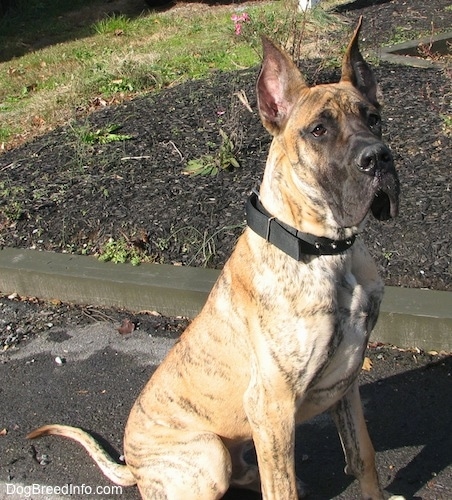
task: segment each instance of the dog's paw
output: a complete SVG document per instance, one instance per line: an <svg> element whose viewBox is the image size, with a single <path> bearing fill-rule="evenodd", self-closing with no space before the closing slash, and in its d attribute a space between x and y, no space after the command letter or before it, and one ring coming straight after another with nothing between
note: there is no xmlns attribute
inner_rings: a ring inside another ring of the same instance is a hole
<svg viewBox="0 0 452 500"><path fill-rule="evenodd" d="M392 495L388 497L388 500L406 500L404 496L398 495Z"/></svg>

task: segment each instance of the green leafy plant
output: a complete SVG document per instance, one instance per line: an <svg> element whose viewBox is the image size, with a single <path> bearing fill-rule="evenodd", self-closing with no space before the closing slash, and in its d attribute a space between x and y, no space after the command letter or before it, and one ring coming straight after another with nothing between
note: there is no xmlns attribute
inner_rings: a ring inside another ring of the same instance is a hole
<svg viewBox="0 0 452 500"><path fill-rule="evenodd" d="M125 263L129 262L135 266L140 264L143 260L143 256L138 249L135 248L123 238L116 240L114 238L110 238L102 249L98 259L104 262L110 261L116 263Z"/></svg>
<svg viewBox="0 0 452 500"><path fill-rule="evenodd" d="M232 168L238 168L240 165L234 154L234 144L229 136L221 129L219 131L222 141L215 155L209 154L204 155L197 159L189 160L183 172L185 175L208 175L212 176L216 175L223 170L228 170Z"/></svg>
<svg viewBox="0 0 452 500"><path fill-rule="evenodd" d="M122 92L134 92L134 86L133 82L129 81L125 78L120 78L118 79L114 79L110 80L100 87L101 92L106 95L110 96Z"/></svg>
<svg viewBox="0 0 452 500"><path fill-rule="evenodd" d="M82 142L86 144L107 144L113 142L118 142L132 139L132 136L123 134L115 133L123 127L119 125L114 124L103 128L93 130L87 127L82 127L78 130L78 134Z"/></svg>
<svg viewBox="0 0 452 500"><path fill-rule="evenodd" d="M3 208L3 212L7 219L11 221L17 221L21 219L24 214L24 211L22 203L18 201L12 201L4 207Z"/></svg>
<svg viewBox="0 0 452 500"><path fill-rule="evenodd" d="M393 251L383 251L383 255L384 259L388 262L390 261L393 255Z"/></svg>

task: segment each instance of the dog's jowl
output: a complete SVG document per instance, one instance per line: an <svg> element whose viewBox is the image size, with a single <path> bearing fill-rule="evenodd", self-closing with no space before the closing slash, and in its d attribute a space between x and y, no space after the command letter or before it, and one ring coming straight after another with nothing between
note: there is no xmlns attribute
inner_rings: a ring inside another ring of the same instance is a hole
<svg viewBox="0 0 452 500"><path fill-rule="evenodd" d="M251 194L247 204L247 226L198 317L192 322L141 392L132 408L125 431L124 450L127 465L114 463L90 435L77 428L50 424L32 432L29 438L58 433L81 443L111 480L121 485L137 485L143 498L150 500L211 500L221 498L230 486L261 491L264 499L295 499L303 494L302 483L296 478L294 459L295 425L329 409L337 426L345 454L346 471L358 479L364 499L380 500L384 498L375 467L374 452L366 427L356 381L370 333L377 319L384 286L360 236L368 213L383 221L398 214L399 185L390 150L382 141L377 86L374 76L358 49L360 22L344 56L340 82L309 87L290 57L266 39L263 43L264 57L257 83L257 102L262 122L273 138L260 190ZM246 463L241 455L250 444L255 445L258 467Z"/></svg>

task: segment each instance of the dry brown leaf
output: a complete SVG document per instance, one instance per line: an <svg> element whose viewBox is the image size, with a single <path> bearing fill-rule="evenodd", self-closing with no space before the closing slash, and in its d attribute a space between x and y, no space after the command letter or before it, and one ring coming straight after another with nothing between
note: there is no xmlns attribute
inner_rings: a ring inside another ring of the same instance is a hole
<svg viewBox="0 0 452 500"><path fill-rule="evenodd" d="M154 310L141 310L137 313L140 314L144 314L152 316L155 316L158 317L162 315L158 312Z"/></svg>
<svg viewBox="0 0 452 500"><path fill-rule="evenodd" d="M31 118L31 122L32 126L36 127L40 127L44 125L46 122L43 117L39 116L40 115L36 115Z"/></svg>
<svg viewBox="0 0 452 500"><path fill-rule="evenodd" d="M132 333L134 330L135 328L135 324L130 320L131 319L125 318L122 323L122 325L118 328L118 332L123 335Z"/></svg>
<svg viewBox="0 0 452 500"><path fill-rule="evenodd" d="M0 430L0 436L6 436L8 432L6 428L4 428Z"/></svg>
<svg viewBox="0 0 452 500"><path fill-rule="evenodd" d="M373 364L370 358L369 357L365 357L363 362L362 369L362 370L369 371L372 369Z"/></svg>

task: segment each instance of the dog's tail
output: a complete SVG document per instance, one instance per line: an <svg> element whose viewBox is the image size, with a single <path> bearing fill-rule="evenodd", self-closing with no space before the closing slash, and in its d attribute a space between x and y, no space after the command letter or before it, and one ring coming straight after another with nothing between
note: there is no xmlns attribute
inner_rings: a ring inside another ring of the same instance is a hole
<svg viewBox="0 0 452 500"><path fill-rule="evenodd" d="M96 463L104 474L114 483L123 486L131 486L136 484L136 481L127 465L118 464L113 459L100 445L91 435L79 428L63 425L53 424L43 426L31 432L27 435L27 439L32 439L47 435L57 435L69 438L81 444Z"/></svg>

